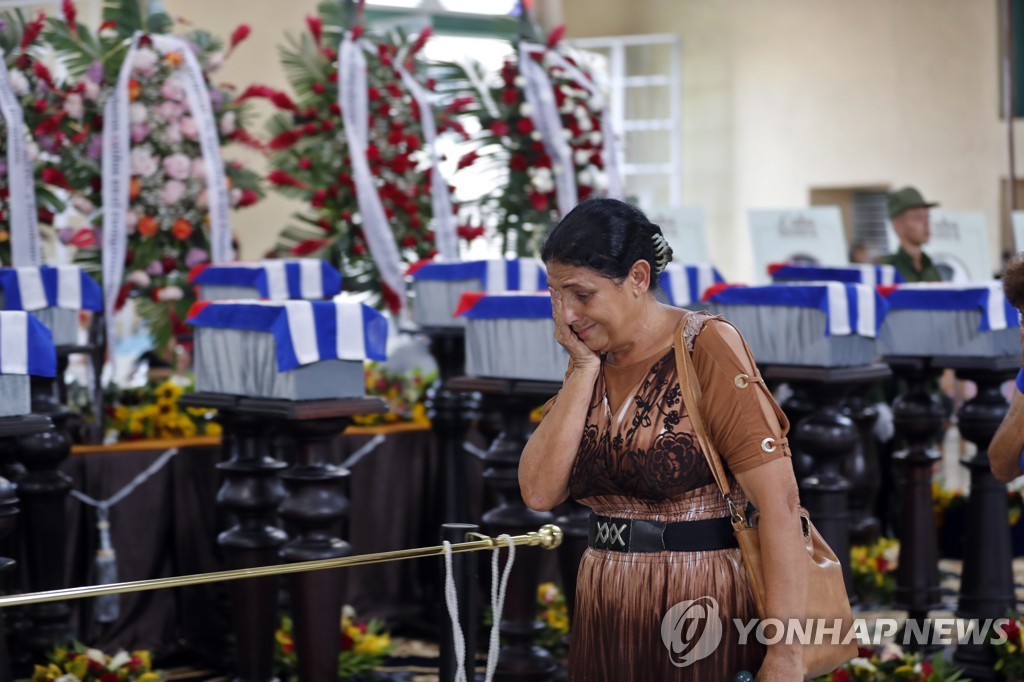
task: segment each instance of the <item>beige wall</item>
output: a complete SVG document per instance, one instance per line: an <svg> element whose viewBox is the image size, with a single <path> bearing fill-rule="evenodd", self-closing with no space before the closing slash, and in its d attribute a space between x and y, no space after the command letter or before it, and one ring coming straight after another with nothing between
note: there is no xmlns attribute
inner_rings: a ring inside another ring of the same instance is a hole
<svg viewBox="0 0 1024 682"><path fill-rule="evenodd" d="M569 37L640 33L678 33L683 40L683 201L707 209L715 259L728 277L749 279L751 271L745 212L748 208L807 205L812 187L914 184L949 209L981 209L989 220L993 266L997 263L1000 208L999 182L1006 174L1005 130L998 120L997 4L995 0L859 0L763 0L756 2L729 0L561 0Z"/></svg>

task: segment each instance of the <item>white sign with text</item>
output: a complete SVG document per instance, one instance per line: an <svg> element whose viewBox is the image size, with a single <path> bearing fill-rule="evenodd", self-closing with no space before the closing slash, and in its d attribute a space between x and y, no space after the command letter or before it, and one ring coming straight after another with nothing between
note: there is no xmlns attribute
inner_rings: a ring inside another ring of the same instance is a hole
<svg viewBox="0 0 1024 682"><path fill-rule="evenodd" d="M929 212L930 220L930 239L922 249L932 259L945 281L956 283L976 282L992 280L994 276L989 247L989 238L985 214L980 211L953 211L933 209ZM891 251L895 252L900 245L891 223L888 228L888 235Z"/></svg>
<svg viewBox="0 0 1024 682"><path fill-rule="evenodd" d="M754 262L754 282L765 283L771 281L766 269L770 264L782 262L810 263L827 266L848 264L848 258L840 209L834 206L817 206L812 208L792 209L754 209L747 212Z"/></svg>
<svg viewBox="0 0 1024 682"><path fill-rule="evenodd" d="M673 261L687 263L712 263L707 232L706 217L704 209L700 207L666 207L648 212L649 219L655 224L659 225L674 253Z"/></svg>

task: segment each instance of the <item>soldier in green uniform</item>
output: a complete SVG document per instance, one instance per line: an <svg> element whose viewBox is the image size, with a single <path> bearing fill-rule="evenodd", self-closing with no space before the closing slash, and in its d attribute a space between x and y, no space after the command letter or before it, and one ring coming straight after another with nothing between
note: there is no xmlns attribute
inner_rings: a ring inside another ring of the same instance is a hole
<svg viewBox="0 0 1024 682"><path fill-rule="evenodd" d="M922 247L928 242L930 235L929 208L937 206L935 202L927 202L916 188L908 186L891 193L888 199L888 209L891 222L900 242L900 247L896 253L882 258L880 263L893 265L907 283L943 281L940 273Z"/></svg>

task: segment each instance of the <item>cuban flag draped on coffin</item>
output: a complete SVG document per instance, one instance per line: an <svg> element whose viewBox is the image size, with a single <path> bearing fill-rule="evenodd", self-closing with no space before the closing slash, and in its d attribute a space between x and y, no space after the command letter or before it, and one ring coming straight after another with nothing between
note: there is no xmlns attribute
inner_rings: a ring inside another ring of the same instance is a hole
<svg viewBox="0 0 1024 682"><path fill-rule="evenodd" d="M319 259L282 259L251 262L239 262L197 266L190 272L189 281L199 287L201 300L205 301L258 298L279 301L292 299L301 300L319 300L332 297L341 291L342 279L340 272L327 262Z"/></svg>
<svg viewBox="0 0 1024 682"><path fill-rule="evenodd" d="M874 288L865 285L836 282L819 282L803 284L778 284L750 287L729 287L710 296L712 310L736 325L745 336L757 362L767 364L819 366L823 367L860 365L872 363L876 356L876 337L886 313L886 303Z"/></svg>
<svg viewBox="0 0 1024 682"><path fill-rule="evenodd" d="M550 292L534 293L516 292L494 293L476 292L464 294L456 313L466 320L466 372L471 376L562 382L567 367L568 353L555 341Z"/></svg>
<svg viewBox="0 0 1024 682"><path fill-rule="evenodd" d="M190 312L189 321L196 329L195 367L197 390L248 396L300 400L358 397L364 394L364 359L385 361L388 325L383 315L366 305L347 297L341 297L331 301L229 301L196 303Z"/></svg>
<svg viewBox="0 0 1024 682"><path fill-rule="evenodd" d="M460 297L466 292L542 291L547 289L547 277L542 261L534 258L516 258L458 262L431 262L412 271L414 297L413 306L413 316L417 324L427 327L461 327L466 325L466 319L454 315L460 304Z"/></svg>

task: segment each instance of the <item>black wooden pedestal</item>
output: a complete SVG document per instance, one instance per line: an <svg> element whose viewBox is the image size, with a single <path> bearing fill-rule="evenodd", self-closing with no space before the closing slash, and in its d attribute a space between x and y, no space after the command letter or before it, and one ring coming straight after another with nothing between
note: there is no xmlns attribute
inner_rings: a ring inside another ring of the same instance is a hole
<svg viewBox="0 0 1024 682"><path fill-rule="evenodd" d="M483 514L483 528L491 536L524 534L555 520L551 512L536 512L529 509L523 501L518 480L518 467L522 452L531 432L530 413L535 407L557 393L561 383L494 379L456 378L449 383L452 390L482 393L485 401L499 407L504 417L504 429L486 453L484 478L493 487L499 498L499 505ZM556 669L556 662L549 652L534 643L543 626L536 618L536 592L539 579L540 556L533 552L518 553L509 579L508 588L500 630L503 640L495 679L510 682L542 682L550 679Z"/></svg>
<svg viewBox="0 0 1024 682"><path fill-rule="evenodd" d="M0 455L4 470L8 470L16 448L15 438L46 432L53 428L48 418L38 415L24 415L26 416L0 418ZM0 540L5 548L14 549L8 540L15 528L18 511L18 500L14 483L6 478L0 477ZM29 653L13 651L8 647L8 610L0 610L0 682L10 682L13 678L11 664L21 662L29 664L29 660L19 661L12 658L12 653ZM0 582L5 582L15 566L15 560L6 556L0 556ZM18 470L20 476L24 470Z"/></svg>
<svg viewBox="0 0 1024 682"><path fill-rule="evenodd" d="M1003 382L1013 379L1019 368L1019 359L1015 357L977 359L937 358L936 363L955 370L958 378L975 382L977 386L977 395L963 405L957 415L961 435L977 447L977 453L961 461L970 471L970 494L968 502L968 524L964 549L957 618L980 620L1002 618L1016 605L1012 568L1012 551L1008 522L1008 503L1006 487L992 476L987 450L1009 407L999 388ZM960 643L954 654L954 662L964 670L965 677L975 680L997 680L1003 678L993 670L996 660L994 648L987 644Z"/></svg>
<svg viewBox="0 0 1024 682"><path fill-rule="evenodd" d="M850 367L826 368L775 365L763 367L762 373L766 381L784 381L790 384L798 394L804 394L815 407L813 412L793 423L790 438L796 449L810 457L813 462L812 472L798 481L803 502L820 533L836 554L842 565L848 593L853 601L854 594L850 569L850 515L848 502L851 485L842 473L842 466L860 443L860 433L852 420L843 414L844 402L854 390L887 378L890 374L889 367L880 364Z"/></svg>
<svg viewBox="0 0 1024 682"><path fill-rule="evenodd" d="M931 483L933 467L941 456L932 446L941 435L945 415L937 397L931 393L932 384L943 369L929 358L885 358L895 376L906 384L906 391L894 400L893 410L896 435L904 441L907 448L893 455L894 463L900 470L899 520L897 531L900 544L895 593L895 607L908 611L908 621L914 621L919 632L930 611L941 607L937 544ZM912 650L927 649L922 642L910 641L907 646Z"/></svg>
<svg viewBox="0 0 1024 682"><path fill-rule="evenodd" d="M280 517L298 531L280 550L281 559L290 562L340 558L352 553L350 545L334 534L349 511L349 501L345 493L349 471L331 463L331 446L357 415L382 413L386 411L386 403L380 398L355 398L349 399L303 401L240 399L237 409L286 430L296 445L294 464L280 474L287 495L279 509ZM306 682L332 682L336 681L340 641L339 627L345 582L344 572L339 570L305 572L294 575L291 580L293 617L299 680Z"/></svg>
<svg viewBox="0 0 1024 682"><path fill-rule="evenodd" d="M270 447L270 435L274 422L239 406L240 398L219 394L196 393L183 396L180 401L182 406L214 408L218 410L217 420L223 425L222 462L216 466L224 478L217 496L217 504L233 515L237 523L217 537L224 554L226 567L233 569L279 564L279 550L288 537L277 525L277 507L284 498L284 492L278 475L287 465L273 457ZM234 636L236 644L235 659L236 682L270 682L277 679L274 674L274 634L277 623L277 577L269 576L232 582L229 586L231 598Z"/></svg>

